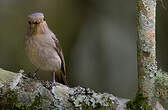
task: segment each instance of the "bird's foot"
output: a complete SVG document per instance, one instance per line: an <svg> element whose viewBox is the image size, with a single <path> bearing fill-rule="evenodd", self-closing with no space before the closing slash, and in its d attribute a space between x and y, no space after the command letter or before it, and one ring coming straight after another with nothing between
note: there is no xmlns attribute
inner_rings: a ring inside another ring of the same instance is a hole
<svg viewBox="0 0 168 110"><path fill-rule="evenodd" d="M29 74L27 76L30 78L34 79L38 79L37 74L34 72L29 72Z"/></svg>
<svg viewBox="0 0 168 110"><path fill-rule="evenodd" d="M54 88L52 87L56 86L56 82L54 81L52 81L51 87Z"/></svg>
<svg viewBox="0 0 168 110"><path fill-rule="evenodd" d="M34 79L39 79L37 76L37 72L39 71L38 67L34 72L29 72L28 77Z"/></svg>

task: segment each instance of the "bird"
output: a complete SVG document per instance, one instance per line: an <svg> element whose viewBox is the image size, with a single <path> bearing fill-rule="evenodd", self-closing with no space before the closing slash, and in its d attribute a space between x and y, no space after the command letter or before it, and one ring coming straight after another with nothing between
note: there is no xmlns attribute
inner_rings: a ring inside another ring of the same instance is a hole
<svg viewBox="0 0 168 110"><path fill-rule="evenodd" d="M58 39L54 33L50 30L47 24L46 19L44 16L44 14L40 12L36 12L29 15L28 14L28 19L27 30L24 38L25 46L26 53L28 57L32 63L37 69L38 72L38 70L51 71L52 73L52 84L56 84L56 81L65 85L67 85L66 74L66 70L64 57L62 49Z"/></svg>

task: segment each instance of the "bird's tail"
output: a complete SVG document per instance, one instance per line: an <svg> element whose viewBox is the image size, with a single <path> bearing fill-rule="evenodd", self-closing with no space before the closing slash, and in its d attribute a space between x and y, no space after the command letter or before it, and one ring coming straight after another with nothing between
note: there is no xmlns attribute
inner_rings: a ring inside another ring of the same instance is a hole
<svg viewBox="0 0 168 110"><path fill-rule="evenodd" d="M60 70L56 72L55 77L56 81L62 84L67 85L68 83L67 82L65 73L62 73L64 72Z"/></svg>

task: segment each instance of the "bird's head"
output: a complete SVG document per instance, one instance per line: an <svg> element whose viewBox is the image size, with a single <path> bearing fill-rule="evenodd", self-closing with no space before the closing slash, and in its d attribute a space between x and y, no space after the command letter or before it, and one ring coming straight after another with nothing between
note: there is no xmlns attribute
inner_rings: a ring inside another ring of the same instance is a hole
<svg viewBox="0 0 168 110"><path fill-rule="evenodd" d="M47 32L48 27L44 16L43 13L35 13L28 15L28 33L30 34L34 34L43 33Z"/></svg>
<svg viewBox="0 0 168 110"><path fill-rule="evenodd" d="M28 15L28 24L33 25L37 25L45 22L45 19L43 13L35 13Z"/></svg>

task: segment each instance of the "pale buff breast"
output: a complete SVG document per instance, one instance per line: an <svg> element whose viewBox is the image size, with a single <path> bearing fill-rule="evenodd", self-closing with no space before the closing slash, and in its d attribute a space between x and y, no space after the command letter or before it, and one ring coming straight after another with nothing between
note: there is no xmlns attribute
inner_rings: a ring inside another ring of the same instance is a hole
<svg viewBox="0 0 168 110"><path fill-rule="evenodd" d="M55 44L52 38L48 37L47 37L46 33L45 35L41 35L35 36L32 37L27 39L25 42L26 46L26 51L29 58L34 65L38 68L43 69L41 70L52 71L56 71L60 69L61 67L61 60L55 49Z"/></svg>

